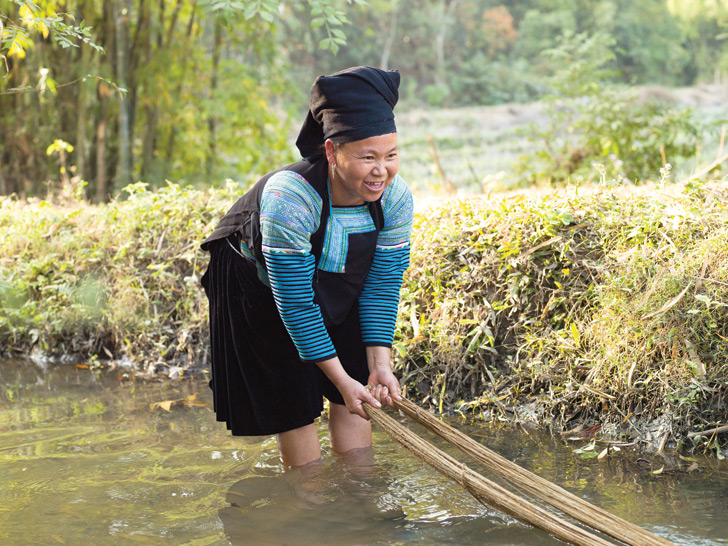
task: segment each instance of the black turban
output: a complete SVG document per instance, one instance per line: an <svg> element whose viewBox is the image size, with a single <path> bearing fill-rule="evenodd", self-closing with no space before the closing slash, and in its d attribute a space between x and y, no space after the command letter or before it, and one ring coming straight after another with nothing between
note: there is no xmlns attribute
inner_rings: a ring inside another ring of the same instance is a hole
<svg viewBox="0 0 728 546"><path fill-rule="evenodd" d="M399 72L395 70L386 71L369 67L354 67L330 75L318 77L311 90L308 114L297 139L296 144L303 158L311 158L319 154L322 145L328 138L341 139L344 143L396 132L393 109L398 100Z"/></svg>

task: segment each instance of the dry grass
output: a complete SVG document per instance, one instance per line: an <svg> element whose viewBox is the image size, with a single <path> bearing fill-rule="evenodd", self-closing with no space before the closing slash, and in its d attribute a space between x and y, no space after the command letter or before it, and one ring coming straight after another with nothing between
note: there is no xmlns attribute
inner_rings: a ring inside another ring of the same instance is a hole
<svg viewBox="0 0 728 546"><path fill-rule="evenodd" d="M574 190L534 198L521 194L449 203L420 216L415 231L413 264L404 286L398 344L402 374L420 401L441 410L468 410L491 415L509 415L531 402L542 421L600 423L607 429L630 436L644 432L638 429L661 416L669 416L668 437L677 441L688 431L728 420L725 400L728 395L728 264L725 245L728 196L726 185L693 182L670 192L654 191L626 192L616 187L587 192Z"/></svg>

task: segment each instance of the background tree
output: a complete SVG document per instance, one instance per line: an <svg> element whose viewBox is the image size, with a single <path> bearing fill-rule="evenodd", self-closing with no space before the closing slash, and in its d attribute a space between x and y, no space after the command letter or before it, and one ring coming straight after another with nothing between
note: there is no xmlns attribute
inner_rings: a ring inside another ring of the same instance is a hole
<svg viewBox="0 0 728 546"><path fill-rule="evenodd" d="M400 107L460 106L532 101L553 93L554 69L540 53L558 47L567 36L610 36L610 83L680 85L721 81L728 70L728 6L720 0L398 0L309 0L305 3L263 0L0 0L0 69L5 74L0 80L0 194L38 195L60 183L55 159L44 152L57 138L75 147L68 160L74 179L88 181L91 195L102 201L131 181L143 180L157 186L167 179L186 183L221 184L226 178L247 179L294 157L291 142L306 106L310 84L317 75L360 64L399 69L403 75Z"/></svg>
<svg viewBox="0 0 728 546"><path fill-rule="evenodd" d="M5 143L0 158L0 193L41 194L56 168L44 151L56 138L76 144L71 159L73 174L91 183L97 200L104 200L133 180L145 179L157 185L167 178L188 182L221 183L228 177L243 177L267 165L292 158L286 137L287 118L295 102L286 67L287 63L273 37L278 3L267 1L191 0L40 0L36 1L0 0L1 47L6 75L0 82L0 140ZM339 27L345 22L341 11L328 0L309 0L310 13L325 34L319 45L335 51L345 38Z"/></svg>

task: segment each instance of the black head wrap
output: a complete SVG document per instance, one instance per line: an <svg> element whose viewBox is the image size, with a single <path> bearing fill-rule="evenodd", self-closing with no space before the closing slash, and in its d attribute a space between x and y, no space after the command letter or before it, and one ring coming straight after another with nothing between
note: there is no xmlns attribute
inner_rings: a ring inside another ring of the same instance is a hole
<svg viewBox="0 0 728 546"><path fill-rule="evenodd" d="M340 139L344 142L354 141L396 132L393 109L398 100L399 72L395 70L386 71L369 67L354 67L326 76L321 76L314 82L310 96L309 112L299 134L296 144L303 158L312 158L319 154L322 144L329 138Z"/></svg>

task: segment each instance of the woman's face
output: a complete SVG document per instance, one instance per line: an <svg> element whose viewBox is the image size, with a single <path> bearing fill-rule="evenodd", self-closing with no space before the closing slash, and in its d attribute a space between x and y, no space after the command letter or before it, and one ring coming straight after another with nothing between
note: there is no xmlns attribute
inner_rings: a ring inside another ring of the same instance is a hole
<svg viewBox="0 0 728 546"><path fill-rule="evenodd" d="M334 174L330 178L331 203L335 206L347 206L358 205L378 200L398 172L399 164L397 134L393 133L336 145L330 140L326 141L327 158Z"/></svg>

